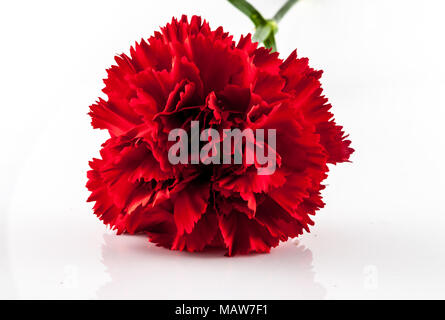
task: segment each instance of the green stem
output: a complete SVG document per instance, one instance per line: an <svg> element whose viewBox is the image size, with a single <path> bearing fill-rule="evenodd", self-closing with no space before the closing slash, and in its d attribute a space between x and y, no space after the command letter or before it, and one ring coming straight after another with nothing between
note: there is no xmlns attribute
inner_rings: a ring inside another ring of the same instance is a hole
<svg viewBox="0 0 445 320"><path fill-rule="evenodd" d="M274 16L273 18L278 24L281 20L287 13L291 8L298 0L288 0L279 10Z"/></svg>
<svg viewBox="0 0 445 320"><path fill-rule="evenodd" d="M280 9L274 16L272 19L265 19L257 9L251 5L248 1L244 0L227 0L242 12L249 17L249 19L253 22L255 26L255 30L254 39L260 43L263 43L266 48L271 48L273 52L277 50L276 46L275 35L278 30L278 23L287 13L290 9L298 0L288 0Z"/></svg>
<svg viewBox="0 0 445 320"><path fill-rule="evenodd" d="M252 22L254 23L255 27L257 27L265 23L266 21L257 9L253 7L250 3L245 0L228 0L228 1L242 12L249 17Z"/></svg>

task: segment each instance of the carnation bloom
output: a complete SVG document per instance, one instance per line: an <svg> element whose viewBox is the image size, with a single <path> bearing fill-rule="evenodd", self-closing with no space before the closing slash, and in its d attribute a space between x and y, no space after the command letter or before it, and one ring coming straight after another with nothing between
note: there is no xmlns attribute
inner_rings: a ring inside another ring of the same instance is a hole
<svg viewBox="0 0 445 320"><path fill-rule="evenodd" d="M250 35L241 37L238 43L220 27L213 31L198 16L192 16L190 23L185 15L179 21L175 19L147 40L143 40L130 49L130 56L123 54L115 58L117 65L110 67L103 91L109 99L99 101L90 107L93 128L107 129L111 137L102 145L101 158L91 160L87 186L91 193L88 201L95 201L94 212L107 225L121 233L145 233L152 243L175 250L200 251L210 247L223 248L230 255L258 252L268 252L280 242L299 235L313 223L309 217L324 205L320 195L328 170L327 163L346 162L353 151L341 127L336 125L330 112L331 106L323 95L319 80L322 73L309 67L307 58L298 58L295 51L283 62L278 55L252 42ZM168 141L168 133L175 128L190 130L190 121L199 121L201 128L213 128L221 131L226 128L276 129L276 142L277 168L272 175L258 175L255 164L171 164L168 160L168 151L173 142Z"/></svg>

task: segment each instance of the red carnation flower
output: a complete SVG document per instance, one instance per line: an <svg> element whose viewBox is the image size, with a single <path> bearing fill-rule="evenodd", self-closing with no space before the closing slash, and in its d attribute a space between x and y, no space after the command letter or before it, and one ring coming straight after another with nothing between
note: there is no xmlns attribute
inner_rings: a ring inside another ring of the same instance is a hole
<svg viewBox="0 0 445 320"><path fill-rule="evenodd" d="M210 247L225 248L228 255L268 251L280 242L299 235L313 223L310 218L323 204L320 193L328 171L327 164L347 161L353 151L341 127L335 124L327 99L323 96L319 80L322 73L309 67L307 58L298 58L295 50L284 62L274 53L252 42L249 34L237 43L220 27L214 31L196 15L189 21L184 15L179 22L174 19L147 41L143 40L130 50L130 56L123 54L115 58L117 65L110 67L103 91L108 97L107 101L101 99L91 107L92 127L109 130L111 138L102 145L101 158L90 162L87 187L92 193L87 201L95 201L94 212L105 223L121 233L146 233L151 241L161 246L176 250L201 251ZM276 129L276 153L278 166L272 175L258 175L257 164L182 164L172 165L167 156L172 143L168 138L169 131L178 127L190 132L191 121L198 121L201 128L213 128L221 132L225 128Z"/></svg>

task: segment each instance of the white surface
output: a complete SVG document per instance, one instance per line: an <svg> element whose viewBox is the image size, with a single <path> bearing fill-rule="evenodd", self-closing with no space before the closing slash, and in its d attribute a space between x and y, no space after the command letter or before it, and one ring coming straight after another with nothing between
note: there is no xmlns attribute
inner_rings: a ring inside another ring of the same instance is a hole
<svg viewBox="0 0 445 320"><path fill-rule="evenodd" d="M325 70L322 81L339 123L345 126L356 150L351 163L332 168L324 195L327 205L316 217L312 232L272 250L272 254L230 258L217 255L172 252L150 245L144 237L115 237L96 219L87 203L86 176L89 160L96 155L107 134L89 127L88 107L100 93L106 68L112 64L114 54L128 52L131 45L181 13L199 14L208 19L213 27L221 25L237 37L252 30L251 23L225 1L107 1L12 1L0 3L0 88L1 96L0 139L1 145L0 214L0 298L359 298L445 298L445 268L444 142L445 45L443 39L445 4L441 1L302 0L282 22L277 41L283 58L296 46L300 56L309 56L311 65ZM283 1L252 1L263 12L274 12Z"/></svg>

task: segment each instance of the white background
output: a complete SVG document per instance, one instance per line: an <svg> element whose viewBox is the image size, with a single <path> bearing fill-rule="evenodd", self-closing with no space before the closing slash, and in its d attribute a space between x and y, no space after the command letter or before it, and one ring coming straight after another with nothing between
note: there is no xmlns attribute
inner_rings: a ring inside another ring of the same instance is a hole
<svg viewBox="0 0 445 320"><path fill-rule="evenodd" d="M128 53L130 45L150 35L174 16L198 14L210 21L212 27L222 26L237 37L253 30L251 22L225 1L128 1L2 1L0 7L0 298L266 298L445 298L444 127L445 52L444 37L444 1L376 0L301 0L282 21L277 41L283 59L296 47L299 55L309 57L312 66L325 71L322 81L326 94L333 105L337 121L345 127L356 150L351 163L332 167L324 195L327 206L318 213L311 233L281 245L269 254L229 258L216 254L194 254L175 252L153 246L143 237L114 236L93 214L85 186L89 160L96 155L108 135L90 127L88 108L99 96L106 70L113 62L114 54ZM272 15L284 1L252 0L264 15Z"/></svg>

